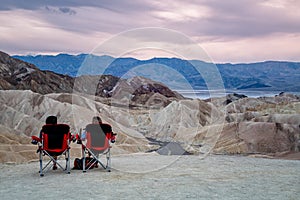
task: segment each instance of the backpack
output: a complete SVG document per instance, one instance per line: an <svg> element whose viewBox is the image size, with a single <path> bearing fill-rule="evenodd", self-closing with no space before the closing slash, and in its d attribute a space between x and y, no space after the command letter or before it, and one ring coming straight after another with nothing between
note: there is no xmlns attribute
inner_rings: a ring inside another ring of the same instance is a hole
<svg viewBox="0 0 300 200"><path fill-rule="evenodd" d="M85 160L85 168L88 169L86 168L93 169L95 167L97 167L97 162L92 165L91 165L95 160L94 158L86 157ZM83 168L83 158L79 159L81 158L75 158L74 162L74 166L73 169L82 170Z"/></svg>

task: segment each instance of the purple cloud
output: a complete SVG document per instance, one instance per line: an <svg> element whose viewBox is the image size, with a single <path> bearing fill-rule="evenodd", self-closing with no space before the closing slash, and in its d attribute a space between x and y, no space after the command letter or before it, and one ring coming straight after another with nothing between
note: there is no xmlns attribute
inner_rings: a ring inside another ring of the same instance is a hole
<svg viewBox="0 0 300 200"><path fill-rule="evenodd" d="M0 20L1 24L0 41L0 47L19 50L27 47L27 51L21 51L25 53L34 48L36 52L45 50L54 52L67 51L84 52L91 48L98 43L116 34L133 28L148 27L160 27L173 29L183 33L210 49L212 55L217 51L219 58L225 59L226 54L229 61L239 58L231 59L227 53L239 48L239 51L249 52L249 48L256 48L260 45L264 47L268 44L275 46L281 46L283 40L289 47L284 50L291 51L289 55L299 55L295 42L299 44L300 30L300 14L298 10L300 2L296 0L191 0L184 1L174 0L161 1L157 0L133 1L127 0L119 1L113 0L109 1L79 0L62 1L56 0L50 1L30 0L26 1L8 0L2 0L0 7ZM275 59L280 57L280 52L275 51L277 55L272 55L273 49L264 49L270 52L266 59L271 58ZM251 44L246 45L246 41L257 43L255 47ZM219 49L226 49L222 57ZM36 42L32 43L33 37ZM82 43L75 41L79 39ZM50 45L48 41L53 41ZM15 42L17 37L18 43Z"/></svg>

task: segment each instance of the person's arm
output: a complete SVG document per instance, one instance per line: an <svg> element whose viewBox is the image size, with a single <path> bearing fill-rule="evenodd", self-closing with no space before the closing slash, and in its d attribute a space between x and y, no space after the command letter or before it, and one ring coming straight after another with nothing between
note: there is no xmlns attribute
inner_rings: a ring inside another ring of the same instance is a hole
<svg viewBox="0 0 300 200"><path fill-rule="evenodd" d="M113 133L111 125L107 124L102 125L104 126L103 128L106 135L107 135L107 139L111 141L113 143L115 142L116 138L115 136L117 135Z"/></svg>
<svg viewBox="0 0 300 200"><path fill-rule="evenodd" d="M86 131L84 129L83 132L81 134L81 138L79 138L83 141L85 141L86 137Z"/></svg>
<svg viewBox="0 0 300 200"><path fill-rule="evenodd" d="M42 130L40 130L39 137L41 140L42 138Z"/></svg>

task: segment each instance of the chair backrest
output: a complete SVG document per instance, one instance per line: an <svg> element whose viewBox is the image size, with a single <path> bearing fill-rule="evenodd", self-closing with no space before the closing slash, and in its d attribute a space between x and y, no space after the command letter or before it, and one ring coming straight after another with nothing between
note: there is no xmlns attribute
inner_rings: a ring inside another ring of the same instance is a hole
<svg viewBox="0 0 300 200"><path fill-rule="evenodd" d="M86 147L97 151L102 151L107 149L108 147L109 149L109 140L107 136L107 135L111 134L111 126L107 124L90 124L86 126L86 136L87 142Z"/></svg>
<svg viewBox="0 0 300 200"><path fill-rule="evenodd" d="M43 149L48 151L60 153L67 149L69 145L70 128L68 125L64 124L60 124L48 125L49 124L42 126L42 135L43 145Z"/></svg>

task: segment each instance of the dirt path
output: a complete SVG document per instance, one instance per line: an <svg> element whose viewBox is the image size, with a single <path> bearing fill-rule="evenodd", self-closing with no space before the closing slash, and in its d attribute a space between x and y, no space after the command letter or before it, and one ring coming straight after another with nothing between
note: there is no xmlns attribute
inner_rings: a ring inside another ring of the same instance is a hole
<svg viewBox="0 0 300 200"><path fill-rule="evenodd" d="M80 171L71 170L71 174L65 174L61 171L50 171L43 177L39 177L38 172L38 162L19 165L12 165L0 164L1 171L0 176L1 183L0 188L1 199L100 199L281 199L299 199L300 189L300 161L282 160L229 156L209 156L203 159L197 156L164 156L152 154L136 154L132 155L114 156L112 162L114 169L109 173L101 169L94 169L84 174Z"/></svg>

